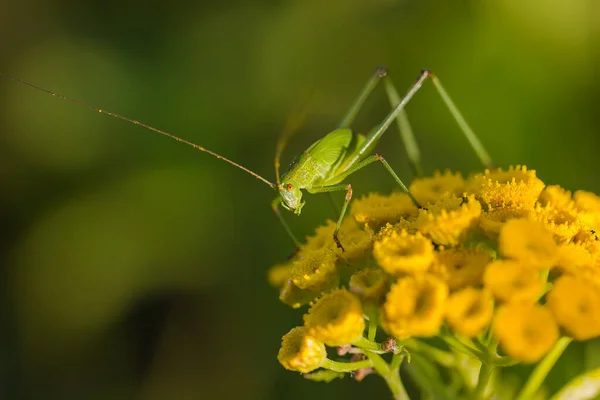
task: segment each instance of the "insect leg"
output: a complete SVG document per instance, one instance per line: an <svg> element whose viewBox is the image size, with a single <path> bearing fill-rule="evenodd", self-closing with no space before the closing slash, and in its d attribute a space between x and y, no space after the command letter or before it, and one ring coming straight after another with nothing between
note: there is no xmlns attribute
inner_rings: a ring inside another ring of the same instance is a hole
<svg viewBox="0 0 600 400"><path fill-rule="evenodd" d="M393 177L400 186L403 191L407 193L410 198L417 207L421 208L421 206L414 197L407 187L402 181L383 157L379 155L375 154L368 157L357 164L342 172L334 176L329 179L330 182L339 182L341 181L350 175L372 163L380 161ZM324 182L324 186L327 186L327 182ZM311 191L307 189L309 192Z"/></svg>
<svg viewBox="0 0 600 400"><path fill-rule="evenodd" d="M352 197L352 188L350 184L336 184L336 185L313 187L306 190L310 193L319 193L341 191L346 191L345 201L343 205L335 228L333 234L333 238L338 248L339 248L343 251L345 251L342 245L337 236L347 209Z"/></svg>
<svg viewBox="0 0 600 400"><path fill-rule="evenodd" d="M421 156L420 151L406 113L403 108L398 115L397 120L399 130L408 158L410 166L415 176L422 176L423 172L421 164ZM397 90L396 89L389 76L384 81L385 89L392 107L394 107L399 104L401 100Z"/></svg>
<svg viewBox="0 0 600 400"><path fill-rule="evenodd" d="M430 71L426 70L422 71L431 79L433 84L442 98L447 107L477 155L481 162L486 168L491 169L493 165L491 158L477 137L460 112L445 90L438 78Z"/></svg>
<svg viewBox="0 0 600 400"><path fill-rule="evenodd" d="M297 249L301 248L300 247L300 243L295 236L288 225L285 221L279 210L279 206L281 203L281 197L277 196L271 203L272 210L279 219L287 233L290 237L294 243Z"/></svg>
<svg viewBox="0 0 600 400"><path fill-rule="evenodd" d="M378 67L372 77L370 78L358 97L352 105L349 110L340 122L338 126L340 128L348 128L352 124L358 113L364 104L366 100L376 87L380 80L387 75L387 69L383 67Z"/></svg>

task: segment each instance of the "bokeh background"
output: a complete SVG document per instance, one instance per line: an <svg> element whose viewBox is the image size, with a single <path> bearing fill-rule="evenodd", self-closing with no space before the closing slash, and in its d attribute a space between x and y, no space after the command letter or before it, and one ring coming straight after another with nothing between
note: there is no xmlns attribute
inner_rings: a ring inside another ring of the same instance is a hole
<svg viewBox="0 0 600 400"><path fill-rule="evenodd" d="M288 257L293 247L268 206L275 194L259 181L209 156L161 136L4 80L0 80L0 139L1 297L0 362L2 398L61 399L330 399L387 398L387 388L374 376L359 384L347 379L327 385L305 381L298 374L284 371L275 358L283 334L301 322L301 313L283 306L265 280L268 267ZM435 71L499 166L527 164L547 183L600 192L596 160L600 149L600 3L594 0L462 1L369 0L297 0L173 2L32 0L21 2L2 0L0 18L0 71L142 121L208 147L272 179L274 145L287 118L299 108L308 107L307 120L284 154L284 163L334 127L377 65L386 65L400 91L407 90L423 67ZM468 173L481 167L429 82L406 108L423 153L425 171L450 168ZM573 345L549 380L550 389L587 366L598 366L597 344ZM301 237L333 215L326 196L309 195L302 216L285 215ZM382 167L374 165L349 178L356 196L373 191L391 192L396 186ZM412 178L395 125L384 137L378 149L406 181ZM362 133L380 121L390 109L382 89L371 98L354 127ZM515 370L515 380L529 371Z"/></svg>

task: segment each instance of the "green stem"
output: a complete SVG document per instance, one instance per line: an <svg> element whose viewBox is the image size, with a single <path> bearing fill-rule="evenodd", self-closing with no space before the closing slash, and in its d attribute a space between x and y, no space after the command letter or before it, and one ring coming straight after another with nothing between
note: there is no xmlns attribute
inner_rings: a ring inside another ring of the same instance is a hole
<svg viewBox="0 0 600 400"><path fill-rule="evenodd" d="M456 361L454 355L423 342L416 339L408 339L403 342L407 348L412 351L418 353L422 355L426 358L433 360L440 365L447 368L454 366Z"/></svg>
<svg viewBox="0 0 600 400"><path fill-rule="evenodd" d="M488 386L489 380L492 375L495 366L482 362L479 374L478 379L477 385L473 393L473 399L484 399L485 393Z"/></svg>
<svg viewBox="0 0 600 400"><path fill-rule="evenodd" d="M368 313L368 323L367 338L371 341L375 341L378 325L377 319L377 315L376 311L372 310Z"/></svg>
<svg viewBox="0 0 600 400"><path fill-rule="evenodd" d="M372 360L365 360L354 362L341 362L335 361L328 359L326 359L321 363L321 367L337 372L347 373L355 371L359 369L365 368L369 368L373 366Z"/></svg>
<svg viewBox="0 0 600 400"><path fill-rule="evenodd" d="M378 343L363 337L361 337L361 338L351 344L362 349L373 351L379 353L383 353L382 346Z"/></svg>
<svg viewBox="0 0 600 400"><path fill-rule="evenodd" d="M369 351L365 351L365 354L372 363L373 367L376 371L386 382L395 399L393 400L410 400L410 399L400 379L399 368L391 369L382 357L375 353Z"/></svg>
<svg viewBox="0 0 600 400"><path fill-rule="evenodd" d="M562 337L557 342L553 348L540 363L536 366L525 385L515 400L523 400L532 398L539 388L550 371L571 341L573 340L568 337Z"/></svg>

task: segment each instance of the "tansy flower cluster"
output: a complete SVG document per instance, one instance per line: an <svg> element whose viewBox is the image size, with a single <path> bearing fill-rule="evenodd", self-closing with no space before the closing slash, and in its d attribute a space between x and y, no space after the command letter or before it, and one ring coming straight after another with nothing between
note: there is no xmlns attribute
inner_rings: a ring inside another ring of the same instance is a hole
<svg viewBox="0 0 600 400"><path fill-rule="evenodd" d="M493 373L501 368L519 363L535 363L558 355L571 340L584 341L600 336L600 242L595 232L600 228L600 197L585 191L570 192L556 185L546 186L533 170L518 166L505 169L489 170L467 177L449 171L415 179L409 188L418 206L404 192L387 195L371 194L353 202L350 215L343 222L338 236L346 251L338 250L332 238L335 222L329 221L315 232L289 261L272 268L269 273L270 284L278 288L281 301L295 308L309 307L301 325L284 336L278 358L285 368L303 373L309 378L327 381L351 372L358 381L372 372L382 375L394 393L404 390L397 376L402 361L417 384L429 385L430 394L436 379L441 380L439 389L458 397L466 395L477 398L493 390ZM477 379L458 379L456 373L441 373L432 377L430 368L464 369L465 359L472 361ZM337 357L328 357L327 347L337 347ZM533 394L531 387L518 398ZM407 362L416 356L420 362ZM420 383L422 374L430 377Z"/></svg>

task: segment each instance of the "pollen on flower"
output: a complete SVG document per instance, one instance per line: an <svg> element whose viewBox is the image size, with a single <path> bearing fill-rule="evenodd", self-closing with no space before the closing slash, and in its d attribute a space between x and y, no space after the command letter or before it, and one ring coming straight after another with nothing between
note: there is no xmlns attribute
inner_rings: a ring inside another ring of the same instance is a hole
<svg viewBox="0 0 600 400"><path fill-rule="evenodd" d="M336 285L339 280L339 276L336 265L337 258L337 254L331 249L323 247L317 250L305 251L297 255L296 259L292 262L293 269L291 275L291 280L295 285L301 289L306 289L314 291L321 290L332 285Z"/></svg>
<svg viewBox="0 0 600 400"><path fill-rule="evenodd" d="M408 273L424 272L428 269L434 258L434 251L433 246L429 239L425 238L419 232L415 235L408 234L405 230L399 232L392 229L385 235L375 242L373 253L380 266L388 273L396 276Z"/></svg>
<svg viewBox="0 0 600 400"><path fill-rule="evenodd" d="M515 219L530 219L533 213L533 212L530 208L516 207L491 207L488 211L482 213L479 222L479 226L484 235L488 238L496 240L497 239L504 224L510 220Z"/></svg>
<svg viewBox="0 0 600 400"><path fill-rule="evenodd" d="M488 326L492 318L494 306L493 298L490 291L469 287L460 290L452 294L447 301L446 313L446 317L451 327L457 332L468 337L473 337L482 332L484 328Z"/></svg>
<svg viewBox="0 0 600 400"><path fill-rule="evenodd" d="M555 262L558 256L557 245L551 233L542 225L535 221L520 219L515 219L507 222L501 230L499 238L499 247L502 254L507 257L520 261L524 264L542 269L550 268Z"/></svg>
<svg viewBox="0 0 600 400"><path fill-rule="evenodd" d="M433 177L423 177L415 178L410 185L409 189L418 202L423 205L427 205L428 203L437 201L443 195L448 193L457 196L461 196L465 190L465 182L462 176L459 172L453 174L450 170L446 170L443 174L438 171L435 171Z"/></svg>
<svg viewBox="0 0 600 400"><path fill-rule="evenodd" d="M540 278L538 270L519 261L507 260L497 260L489 264L486 268L483 279L485 287L490 290L497 299L506 302L520 302L533 303L542 295L545 282Z"/></svg>
<svg viewBox="0 0 600 400"><path fill-rule="evenodd" d="M493 335L499 340L501 346L506 353L517 360L527 363L532 363L541 359L554 345L558 339L559 333L557 325L550 311L546 308L536 304L509 303L500 307L497 311L492 324Z"/></svg>
<svg viewBox="0 0 600 400"><path fill-rule="evenodd" d="M597 287L592 286L584 279L572 276L562 276L554 283L553 287L546 297L547 301L547 305L552 312L557 322L562 327L576 340L585 340L600 336L600 292Z"/></svg>
<svg viewBox="0 0 600 400"><path fill-rule="evenodd" d="M281 347L278 354L278 360L283 367L289 370L297 371L303 373L307 373L319 368L321 364L326 358L326 349L324 343L307 334L305 327L296 327L283 336Z"/></svg>
<svg viewBox="0 0 600 400"><path fill-rule="evenodd" d="M487 170L482 174L477 174L471 178L471 187L481 201L491 207L507 207L511 206L532 207L538 199L541 192L546 185L536 176L535 170L528 170L526 166L517 166L511 167L506 171L499 168L493 171Z"/></svg>
<svg viewBox="0 0 600 400"><path fill-rule="evenodd" d="M442 249L436 255L436 260L431 269L432 273L439 276L445 280L452 291L467 286L475 286L482 284L482 278L485 268L492 260L491 255L486 251L480 248L456 248Z"/></svg>
<svg viewBox="0 0 600 400"><path fill-rule="evenodd" d="M481 205L472 195L462 198L452 195L446 194L433 203L428 203L428 210L419 210L419 216L415 222L414 227L425 235L431 238L434 243L447 246L456 246L466 237L470 230L476 223L481 213Z"/></svg>
<svg viewBox="0 0 600 400"><path fill-rule="evenodd" d="M443 321L446 301L448 296L448 287L442 280L430 274L424 274L416 276L409 276L399 279L391 288L381 309L382 325L388 333L400 339L415 336L427 337L437 334Z"/></svg>
<svg viewBox="0 0 600 400"><path fill-rule="evenodd" d="M410 198L406 193L393 193L388 196L372 193L367 196L356 200L352 203L351 214L358 223L366 225L371 230L375 232L387 223L393 224L401 220L413 220L418 214L418 210Z"/></svg>
<svg viewBox="0 0 600 400"><path fill-rule="evenodd" d="M305 326L308 333L329 346L339 346L352 343L361 338L365 327L362 305L359 299L354 295L345 289L338 289L324 295L315 302L304 317Z"/></svg>
<svg viewBox="0 0 600 400"><path fill-rule="evenodd" d="M582 224L575 209L565 207L559 208L549 205L543 206L539 205L535 207L533 216L535 220L539 221L560 241L569 241L579 232L582 227Z"/></svg>

